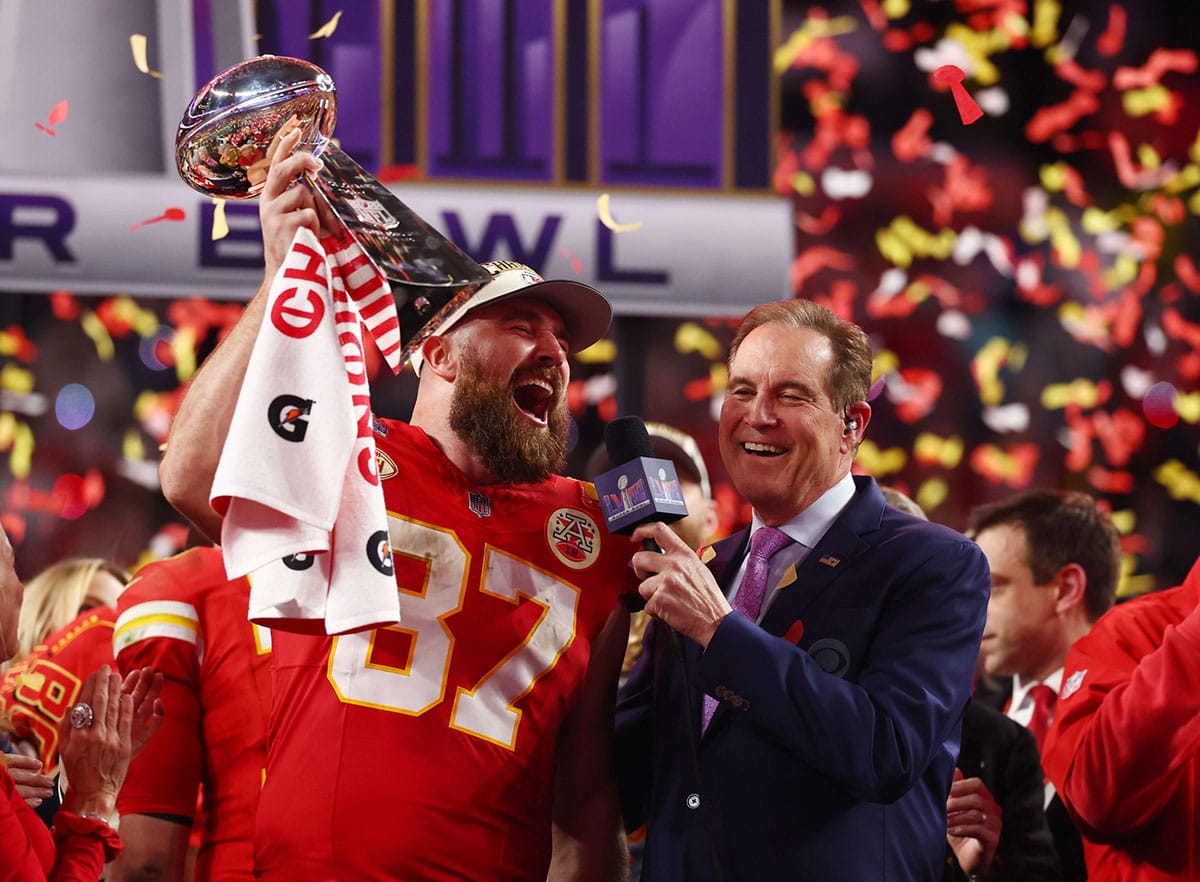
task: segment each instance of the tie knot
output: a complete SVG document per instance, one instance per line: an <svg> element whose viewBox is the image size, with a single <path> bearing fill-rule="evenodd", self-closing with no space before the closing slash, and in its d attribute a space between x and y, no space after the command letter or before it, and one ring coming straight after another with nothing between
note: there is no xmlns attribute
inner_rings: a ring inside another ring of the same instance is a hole
<svg viewBox="0 0 1200 882"><path fill-rule="evenodd" d="M752 535L748 555L765 560L770 559L776 552L793 542L787 534L775 527L763 526Z"/></svg>
<svg viewBox="0 0 1200 882"><path fill-rule="evenodd" d="M1030 688L1030 697L1035 708L1053 708L1057 697L1055 690L1044 683L1039 683Z"/></svg>

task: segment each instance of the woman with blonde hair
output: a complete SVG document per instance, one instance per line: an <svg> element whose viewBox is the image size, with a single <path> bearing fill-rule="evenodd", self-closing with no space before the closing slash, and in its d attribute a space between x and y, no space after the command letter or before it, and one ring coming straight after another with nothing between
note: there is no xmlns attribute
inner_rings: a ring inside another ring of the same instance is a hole
<svg viewBox="0 0 1200 882"><path fill-rule="evenodd" d="M102 606L115 608L118 596L130 579L129 573L101 558L69 558L51 565L28 582L18 624L18 645L15 659L25 658L40 643L69 624L83 611Z"/></svg>

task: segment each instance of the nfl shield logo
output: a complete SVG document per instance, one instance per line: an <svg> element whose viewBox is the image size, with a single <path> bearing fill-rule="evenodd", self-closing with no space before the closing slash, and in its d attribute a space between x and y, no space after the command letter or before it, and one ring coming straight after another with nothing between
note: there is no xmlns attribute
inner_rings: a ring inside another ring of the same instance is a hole
<svg viewBox="0 0 1200 882"><path fill-rule="evenodd" d="M383 229L390 229L398 226L399 222L379 201L356 198L346 200L360 222L372 226Z"/></svg>
<svg viewBox="0 0 1200 882"><path fill-rule="evenodd" d="M491 513L491 506L490 499L483 495L475 492L469 492L469 509L480 518L490 517Z"/></svg>

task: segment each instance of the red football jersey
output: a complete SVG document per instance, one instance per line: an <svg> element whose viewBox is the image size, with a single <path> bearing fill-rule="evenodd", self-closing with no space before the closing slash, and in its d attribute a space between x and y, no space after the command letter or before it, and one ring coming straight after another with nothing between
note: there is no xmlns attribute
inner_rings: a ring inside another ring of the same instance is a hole
<svg viewBox="0 0 1200 882"><path fill-rule="evenodd" d="M62 629L34 648L30 654L12 665L0 680L0 713L5 709L12 711L13 739L34 742L46 775L53 776L57 770L59 737L57 725L75 703L84 679L103 664L113 665L112 637L116 611L108 607L97 607L84 612Z"/></svg>
<svg viewBox="0 0 1200 882"><path fill-rule="evenodd" d="M132 763L117 803L121 814L162 814L193 817L197 806L197 788L203 786L196 879L253 879L253 820L264 775L270 696L270 632L247 621L249 585L245 579L227 580L219 548L197 548L143 567L121 596L113 642L121 674L147 665L163 673L165 680L162 698L167 710L161 729Z"/></svg>
<svg viewBox="0 0 1200 882"><path fill-rule="evenodd" d="M400 625L336 637L274 633L275 704L268 771L257 823L256 856L260 878L383 880L470 879L494 881L544 879L551 852L551 813L558 729L581 691L593 637L602 629L620 592L632 590L631 541L606 535L591 485L557 476L540 485L472 485L421 431L402 423L376 421L377 460L390 520L390 549L401 601Z"/></svg>

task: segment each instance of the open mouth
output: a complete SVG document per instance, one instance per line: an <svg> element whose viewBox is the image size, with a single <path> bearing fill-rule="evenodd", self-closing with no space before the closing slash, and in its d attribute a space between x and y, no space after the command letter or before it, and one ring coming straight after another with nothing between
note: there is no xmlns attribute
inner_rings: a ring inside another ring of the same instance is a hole
<svg viewBox="0 0 1200 882"><path fill-rule="evenodd" d="M548 380L536 377L525 380L518 384L514 392L514 400L520 410L534 422L540 426L547 425L548 417L555 395L554 385Z"/></svg>
<svg viewBox="0 0 1200 882"><path fill-rule="evenodd" d="M762 457L772 457L781 455L786 452L784 449L776 446L766 444L751 442L743 442L741 446L744 451L750 455Z"/></svg>

